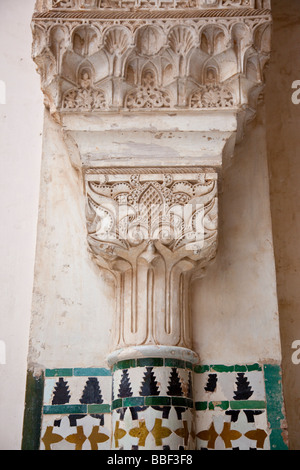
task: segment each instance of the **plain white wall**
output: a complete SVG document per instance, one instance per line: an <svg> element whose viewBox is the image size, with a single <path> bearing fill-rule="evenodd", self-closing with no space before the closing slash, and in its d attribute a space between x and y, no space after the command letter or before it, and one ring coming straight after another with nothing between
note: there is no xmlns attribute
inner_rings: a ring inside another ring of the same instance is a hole
<svg viewBox="0 0 300 470"><path fill-rule="evenodd" d="M36 231L38 207L43 116L43 99L35 66L31 58L31 31L30 26L35 0L0 0L0 79L6 84L6 101L0 99L0 206L1 220L0 245L0 303L1 307L0 324L0 332L1 350L5 349L6 358L0 358L0 450L20 449L22 433L30 317L34 266Z"/></svg>

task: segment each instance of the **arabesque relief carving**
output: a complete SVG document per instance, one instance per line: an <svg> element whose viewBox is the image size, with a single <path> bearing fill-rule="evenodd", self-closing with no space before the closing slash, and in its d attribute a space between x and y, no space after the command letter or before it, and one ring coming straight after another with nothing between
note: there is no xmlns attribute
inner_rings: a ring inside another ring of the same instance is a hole
<svg viewBox="0 0 300 470"><path fill-rule="evenodd" d="M114 335L114 347L119 348L132 345L153 344L174 345L184 347L191 347L191 322L188 304L188 286L190 277L195 269L206 266L215 256L217 245L218 211L217 196L217 173L205 173L200 169L187 172L174 169L166 169L160 173L152 169L135 170L131 173L115 170L103 170L99 172L90 168L85 175L87 199L87 225L89 246L99 265L115 273L119 286L117 315L118 335Z"/></svg>

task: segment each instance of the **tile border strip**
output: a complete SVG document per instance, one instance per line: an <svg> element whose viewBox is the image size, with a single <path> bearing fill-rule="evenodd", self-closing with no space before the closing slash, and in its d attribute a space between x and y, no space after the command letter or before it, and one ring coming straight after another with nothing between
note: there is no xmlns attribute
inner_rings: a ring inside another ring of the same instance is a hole
<svg viewBox="0 0 300 470"><path fill-rule="evenodd" d="M219 408L223 410L231 409L232 410L259 410L268 408L265 401L261 400L241 400L237 401L195 401L195 410L198 411L214 410Z"/></svg>
<svg viewBox="0 0 300 470"><path fill-rule="evenodd" d="M238 372L250 372L257 371L262 372L263 368L260 364L256 363L252 364L244 365L240 365L238 364L229 366L225 365L218 364L212 365L195 365L193 370L195 374L199 374L207 372L217 372L221 373L223 372L227 373Z"/></svg>
<svg viewBox="0 0 300 470"><path fill-rule="evenodd" d="M145 397L139 396L136 397L120 398L113 400L111 408L113 411L120 408L140 406L181 406L189 408L194 408L194 403L192 399L183 397L171 396L147 396Z"/></svg>
<svg viewBox="0 0 300 470"><path fill-rule="evenodd" d="M99 377L111 376L111 370L106 368L88 368L63 368L45 369L45 378L62 377L90 377L88 376L94 377L98 376Z"/></svg>
<svg viewBox="0 0 300 470"><path fill-rule="evenodd" d="M263 367L258 363L243 365L237 364L228 366L228 365L215 364L209 365L194 365L190 362L179 359L167 358L142 358L138 359L125 360L120 361L113 366L113 371L124 369L134 368L139 367L145 367L149 366L154 367L174 367L188 369L195 373L214 372L243 372L262 371Z"/></svg>
<svg viewBox="0 0 300 470"><path fill-rule="evenodd" d="M288 450L288 445L284 442L283 435L282 422L285 420L282 384L282 374L280 365L276 364L264 364L264 379L266 394L268 420L270 424L270 440L271 450Z"/></svg>
<svg viewBox="0 0 300 470"><path fill-rule="evenodd" d="M161 358L155 357L153 358L141 358L125 360L120 361L113 365L113 372L118 370L122 370L131 368L146 367L167 367L187 369L193 371L193 363L179 359L173 358Z"/></svg>
<svg viewBox="0 0 300 470"><path fill-rule="evenodd" d="M58 377L69 377L90 376L94 377L98 376L100 377L111 376L116 370L120 370L141 367L173 367L187 369L192 371L197 374L208 372L241 372L262 371L263 367L258 363L246 365L238 365L238 364L230 366L218 364L210 365L194 365L190 362L179 359L167 358L159 358L156 357L152 358L140 358L120 361L113 366L113 370L106 368L95 368L91 367L87 368L63 368L45 369L45 378Z"/></svg>
<svg viewBox="0 0 300 470"><path fill-rule="evenodd" d="M32 371L28 370L27 373L26 388L23 426L21 450L39 450L40 446L40 439L42 420L43 399L44 393L44 374L42 373L39 377L35 377Z"/></svg>
<svg viewBox="0 0 300 470"><path fill-rule="evenodd" d="M68 414L106 414L111 412L111 408L109 404L65 404L61 405L43 405L43 414L48 415L53 414L57 415Z"/></svg>

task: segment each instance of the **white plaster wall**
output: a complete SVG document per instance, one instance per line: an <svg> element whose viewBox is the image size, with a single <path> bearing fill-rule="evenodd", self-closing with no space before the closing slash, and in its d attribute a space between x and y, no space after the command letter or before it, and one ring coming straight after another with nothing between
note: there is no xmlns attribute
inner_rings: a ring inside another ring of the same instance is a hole
<svg viewBox="0 0 300 470"><path fill-rule="evenodd" d="M35 0L0 0L0 79L6 83L6 104L0 104L0 155L1 161L0 184L0 210L1 214L0 251L0 303L1 307L0 324L0 340L5 344L6 356L5 364L0 364L0 450L20 449L21 443L24 406L27 356L33 279L39 189L42 130L43 99L39 87L39 79L31 58L31 37L30 22Z"/></svg>
<svg viewBox="0 0 300 470"><path fill-rule="evenodd" d="M85 212L85 202L81 173L76 171L71 163L60 127L46 112L45 116L42 160L38 231L31 328L30 337L29 368L37 375L44 368L83 367L105 367L109 345L110 333L115 306L113 280L110 274L98 268L92 259L88 251Z"/></svg>
<svg viewBox="0 0 300 470"><path fill-rule="evenodd" d="M193 292L194 347L204 364L246 364L255 362L270 363L281 361L281 354L274 254L270 208L265 124L264 123L264 109L260 109L256 121L249 127L243 140L236 148L230 167L224 171L221 191L219 197L219 212L220 220L218 253L213 265L209 267L204 278L194 283Z"/></svg>

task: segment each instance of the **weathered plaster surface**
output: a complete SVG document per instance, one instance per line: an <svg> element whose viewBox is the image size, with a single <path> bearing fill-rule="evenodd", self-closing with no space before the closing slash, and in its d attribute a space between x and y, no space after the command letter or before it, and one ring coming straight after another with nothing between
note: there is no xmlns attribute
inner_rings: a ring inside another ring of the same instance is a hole
<svg viewBox="0 0 300 470"><path fill-rule="evenodd" d="M193 284L194 347L204 363L230 363L236 358L242 363L252 361L281 361L276 286L269 200L268 177L264 123L259 119L256 125L249 129L243 141L236 149L232 165L223 175L222 191L220 195L220 224L218 253L214 264L209 267L205 276ZM264 112L262 108L260 116Z"/></svg>
<svg viewBox="0 0 300 470"><path fill-rule="evenodd" d="M114 307L114 302L111 277L104 272L100 272L90 258L87 247L84 210L83 187L80 175L72 166L62 136L61 129L46 113L45 118L41 181L41 190L34 290L33 295L33 308L29 360L29 364L36 364L49 367L70 367L80 365L97 366L104 363Z"/></svg>

